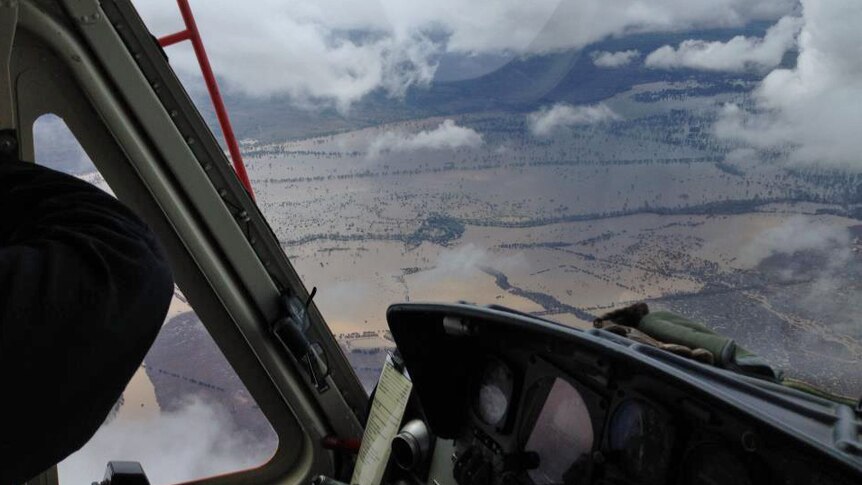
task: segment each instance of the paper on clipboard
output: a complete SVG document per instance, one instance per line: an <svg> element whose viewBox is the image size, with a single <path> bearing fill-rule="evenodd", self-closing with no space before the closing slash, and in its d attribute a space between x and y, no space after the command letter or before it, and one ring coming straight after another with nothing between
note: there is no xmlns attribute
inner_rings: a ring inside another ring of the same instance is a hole
<svg viewBox="0 0 862 485"><path fill-rule="evenodd" d="M392 357L388 356L384 364L371 408L351 481L352 485L380 485L390 454L392 441L398 432L410 394L412 383L408 377L396 369L392 361Z"/></svg>

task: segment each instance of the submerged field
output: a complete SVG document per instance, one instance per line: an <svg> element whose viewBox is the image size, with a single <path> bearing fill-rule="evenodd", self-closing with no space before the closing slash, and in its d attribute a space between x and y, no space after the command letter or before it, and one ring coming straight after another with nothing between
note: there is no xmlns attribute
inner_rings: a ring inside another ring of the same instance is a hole
<svg viewBox="0 0 862 485"><path fill-rule="evenodd" d="M854 174L819 172L764 159L716 141L709 131L711 106L730 99L730 94L650 103L650 94L667 92L669 85L641 86L606 102L620 118L538 136L528 130L524 115L509 113L478 113L449 118L429 118L273 145L247 144L249 169L262 209L307 285L318 287L317 302L334 333L349 342L348 333L386 329L385 308L401 301L466 301L507 306L576 326L587 326L596 315L639 300L701 320L764 355L786 371L850 394L862 394L862 378L851 370L862 362L862 324L852 302L858 291ZM424 132L433 134L449 123L481 134L481 141L445 149L407 146ZM368 348L352 356L368 367ZM373 372L362 379L373 384Z"/></svg>

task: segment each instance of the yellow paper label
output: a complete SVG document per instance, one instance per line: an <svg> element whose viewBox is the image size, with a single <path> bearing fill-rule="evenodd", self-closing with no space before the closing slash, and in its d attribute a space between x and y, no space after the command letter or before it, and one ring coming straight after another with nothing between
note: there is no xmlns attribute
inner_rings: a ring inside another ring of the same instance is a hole
<svg viewBox="0 0 862 485"><path fill-rule="evenodd" d="M374 398L351 482L355 485L380 485L390 454L392 441L398 432L410 394L412 383L405 375L395 369L390 357L388 357L383 367Z"/></svg>

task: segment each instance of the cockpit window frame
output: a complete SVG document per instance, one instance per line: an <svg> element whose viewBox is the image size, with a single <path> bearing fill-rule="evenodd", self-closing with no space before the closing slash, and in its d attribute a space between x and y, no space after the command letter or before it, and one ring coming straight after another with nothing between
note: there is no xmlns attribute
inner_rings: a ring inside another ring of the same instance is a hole
<svg viewBox="0 0 862 485"><path fill-rule="evenodd" d="M15 105L21 158L33 160L32 122L44 113L55 113L64 119L117 196L138 211L157 232L166 247L178 282L207 328L277 432L280 446L272 460L258 469L203 480L194 483L280 483L306 480L316 473L337 474L344 463L319 443L326 434L361 435L359 417L368 398L314 306L311 310L313 338L325 348L332 370L330 392L316 394L305 377L269 332L268 325L279 317L278 299L285 294L304 295L305 289L262 217L231 171L223 152L167 64L166 59L128 1L61 1L52 3L23 0L20 4L16 42L13 52ZM144 73L137 62L145 58L162 69L159 73ZM169 109L160 93L172 95L178 104ZM128 44L129 38L140 42L136 47Z"/></svg>

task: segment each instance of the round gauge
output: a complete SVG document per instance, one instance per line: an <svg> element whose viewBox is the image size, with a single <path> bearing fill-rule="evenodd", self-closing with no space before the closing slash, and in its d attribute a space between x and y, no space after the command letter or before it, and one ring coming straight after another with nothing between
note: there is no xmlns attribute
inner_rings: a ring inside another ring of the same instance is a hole
<svg viewBox="0 0 862 485"><path fill-rule="evenodd" d="M644 483L652 484L663 483L669 464L673 438L673 428L661 412L651 405L641 400L632 399L623 402L616 408L611 420L608 435L608 444L610 451L617 455L621 466L632 477L636 477Z"/></svg>
<svg viewBox="0 0 862 485"><path fill-rule="evenodd" d="M508 411L514 387L514 375L510 368L498 360L489 360L484 369L476 391L473 404L475 413L484 423L494 426L502 425Z"/></svg>

